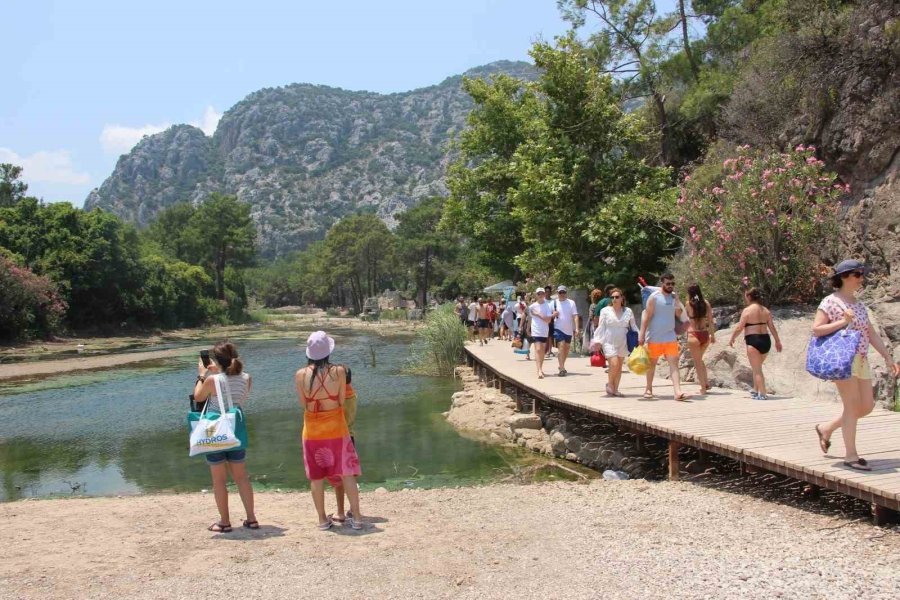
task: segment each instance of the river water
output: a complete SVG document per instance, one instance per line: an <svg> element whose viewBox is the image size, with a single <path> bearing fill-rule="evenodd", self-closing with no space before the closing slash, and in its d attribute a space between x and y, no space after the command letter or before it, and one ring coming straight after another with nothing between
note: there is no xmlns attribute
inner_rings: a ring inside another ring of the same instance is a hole
<svg viewBox="0 0 900 600"><path fill-rule="evenodd" d="M198 491L210 488L210 476L203 457L187 457L187 397L196 376L196 358L186 357L180 360L56 377L37 382L6 385L0 392L0 500L75 494L100 495ZM450 395L459 388L450 380L402 374L402 369L410 354L410 339L357 335L339 337L333 361L350 365L359 400L356 436L363 472L360 482L364 488L383 486L387 488L453 486L487 482L510 473L514 465L535 461L534 455L461 437L440 414L449 408ZM298 339L269 340L236 341L247 371L253 376L253 391L247 407L249 438L248 467L256 489L307 489L300 443L302 416L292 384L293 372L306 360Z"/></svg>

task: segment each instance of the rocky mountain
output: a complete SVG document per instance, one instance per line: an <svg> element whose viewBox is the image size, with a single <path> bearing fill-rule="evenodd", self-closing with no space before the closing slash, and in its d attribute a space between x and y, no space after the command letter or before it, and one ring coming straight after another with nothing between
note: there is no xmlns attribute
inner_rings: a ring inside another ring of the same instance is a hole
<svg viewBox="0 0 900 600"><path fill-rule="evenodd" d="M373 210L390 225L395 215L428 196L447 194L444 177L450 160L449 141L462 129L473 102L461 89L462 75L449 78L436 85L407 92L386 95L306 84L297 84L255 91L224 114L212 139L194 126L176 125L161 133L146 137L119 160L111 176L88 196L85 208L103 208L142 226L151 222L158 211L179 201L197 202L213 191L231 194L250 204L259 229L262 254L269 256L282 254L321 238L335 220L360 208ZM537 72L529 63L502 61L467 71L465 77L489 77L500 72L531 80Z"/></svg>

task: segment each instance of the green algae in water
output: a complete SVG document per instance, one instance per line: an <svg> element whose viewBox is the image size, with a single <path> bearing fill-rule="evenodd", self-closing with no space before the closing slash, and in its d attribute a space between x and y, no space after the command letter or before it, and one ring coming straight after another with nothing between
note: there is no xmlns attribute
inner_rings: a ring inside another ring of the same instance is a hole
<svg viewBox="0 0 900 600"><path fill-rule="evenodd" d="M120 368L94 373L60 376L43 388L25 387L0 395L0 500L78 494L97 495L197 491L211 487L210 476L204 459L187 457L187 398L196 376L196 359L189 357L142 368ZM409 340L360 335L340 338L334 359L353 368L353 382L359 396L359 413L355 433L363 470L360 482L364 488L423 488L488 483L509 476L515 466L542 459L525 450L497 447L461 436L439 415L448 408L451 394L460 388L451 380L399 374L410 351ZM306 361L295 339L237 341L246 367L253 377L253 391L247 410L250 441L247 464L257 489L308 489L303 467L301 444L302 416L293 387L293 372ZM370 365L369 347L377 348L376 368Z"/></svg>

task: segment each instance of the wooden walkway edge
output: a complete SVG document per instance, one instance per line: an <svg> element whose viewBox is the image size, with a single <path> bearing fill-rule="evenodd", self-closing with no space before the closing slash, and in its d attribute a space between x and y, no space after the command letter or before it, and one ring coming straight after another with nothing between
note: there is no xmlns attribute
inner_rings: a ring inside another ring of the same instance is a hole
<svg viewBox="0 0 900 600"><path fill-rule="evenodd" d="M534 362L512 352L508 342L492 341L484 346L469 343L466 347L467 363L504 391L526 393L536 399L537 404L550 406L613 423L627 430L661 437L669 441L670 476L677 479L679 471L677 452L679 445L685 445L728 457L746 464L855 497L872 503L877 523L896 516L895 511L900 511L900 413L878 409L858 423L857 446L872 468L871 472L855 471L843 465L844 449L840 431L835 432L829 453L823 456L813 427L839 415L840 404L776 396L764 401L751 400L746 392L716 388L706 396L693 396L690 402L674 401L670 382L658 377L654 382L655 400L643 399L645 377L624 372L620 388L626 398L605 397L606 376L603 369L591 368L586 357L572 357L567 362L568 377L558 377L556 358L545 360L545 379L538 379ZM697 391L696 384L685 384L685 392Z"/></svg>

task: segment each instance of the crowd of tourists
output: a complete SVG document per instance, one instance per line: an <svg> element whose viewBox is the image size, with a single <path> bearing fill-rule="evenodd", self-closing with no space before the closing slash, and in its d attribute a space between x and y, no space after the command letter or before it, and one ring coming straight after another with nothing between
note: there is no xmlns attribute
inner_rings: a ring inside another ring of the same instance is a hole
<svg viewBox="0 0 900 600"><path fill-rule="evenodd" d="M643 399L654 399L655 370L661 358L666 361L675 401L688 401L692 395L683 389L679 367L680 356L687 352L693 364L700 397L711 389L705 355L710 345L716 343L717 322L712 307L698 283L690 283L682 296L676 292L676 278L669 272L661 276L657 286L648 286L642 278L638 284L641 300L640 325L628 303L625 291L613 284L592 291L585 325L565 285L557 285L555 297L550 286L537 288L532 294L520 292L508 301L474 297L467 306L461 297L457 311L470 332L470 337L485 345L495 330L502 341L511 341L515 351L531 361L533 352L537 379L545 379L545 358L557 356L559 377L567 376L566 363L574 342L592 355L591 365L607 367L606 397L624 397L620 385L625 364L642 358L641 370L645 376ZM843 403L842 413L829 422L815 426L822 452L828 452L834 431L841 429L846 451L844 465L853 469L870 470L867 460L859 456L856 446L857 421L874 409L872 378L867 356L870 345L883 355L891 375L900 376L899 368L869 319L866 307L857 297L868 269L858 260L845 260L835 266L829 282L834 291L822 300L816 312L808 370L816 376L834 382ZM767 308L761 290L753 287L743 290L745 305L727 343L730 348L743 335L753 380L748 395L755 400L769 400L769 391L762 366L772 350L781 353L783 346L771 311ZM844 330L853 334L855 349L847 357L847 373L835 375L820 375L809 365L810 361L834 362L836 350L818 350L816 342Z"/></svg>

